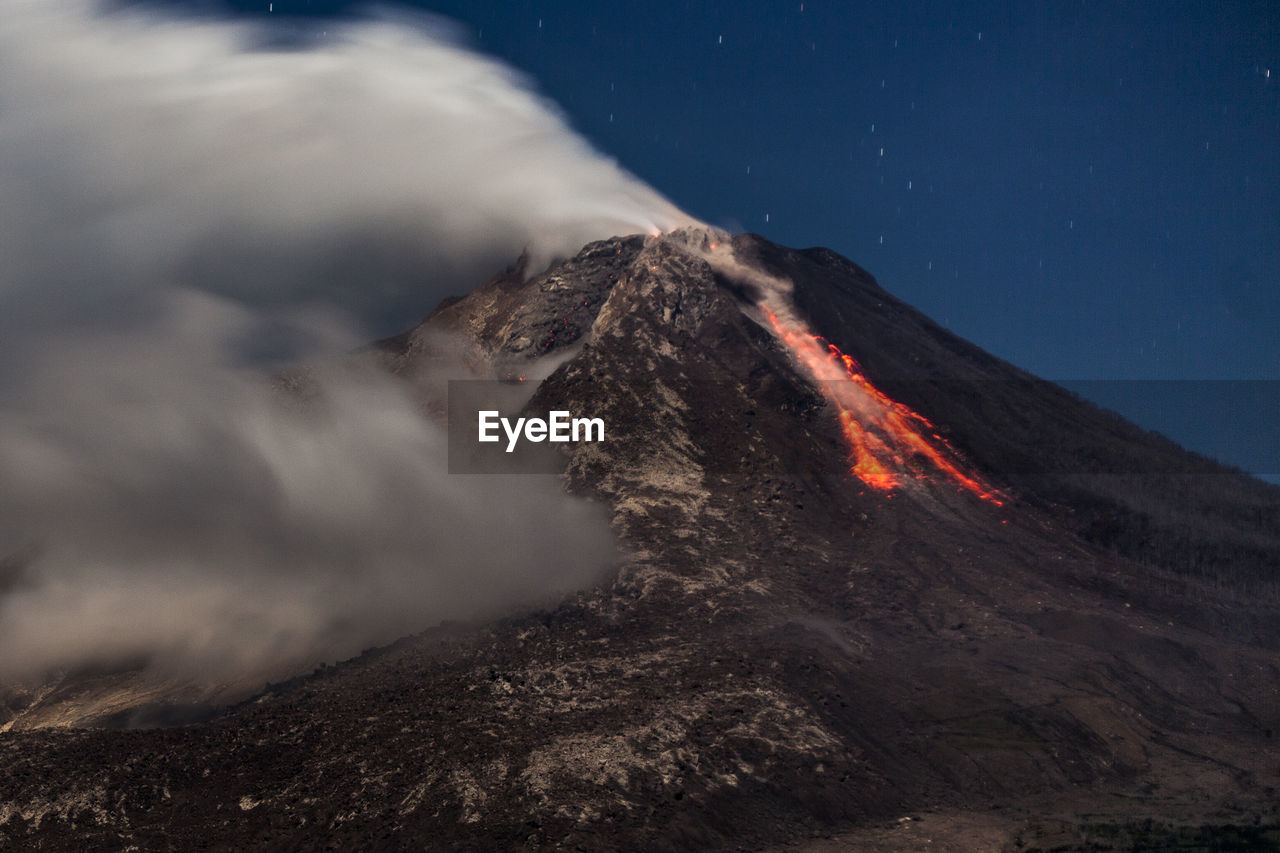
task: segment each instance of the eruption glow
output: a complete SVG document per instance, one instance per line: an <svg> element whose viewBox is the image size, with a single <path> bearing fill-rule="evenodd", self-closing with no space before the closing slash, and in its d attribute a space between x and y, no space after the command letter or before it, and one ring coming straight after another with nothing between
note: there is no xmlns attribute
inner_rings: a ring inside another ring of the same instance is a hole
<svg viewBox="0 0 1280 853"><path fill-rule="evenodd" d="M867 379L857 361L820 336L814 334L791 306L792 283L763 271L758 264L742 262L720 232L687 230L683 245L707 261L719 273L754 286L760 295L757 306L772 330L838 411L842 432L850 447L851 473L871 488L888 493L916 482L938 481L937 475L994 505L1003 506L1002 494L984 483L976 474L964 472L959 455L926 417L884 394Z"/></svg>
<svg viewBox="0 0 1280 853"><path fill-rule="evenodd" d="M1003 506L998 492L982 484L976 477L965 474L952 458L957 455L927 418L884 394L867 380L857 362L821 337L813 334L797 321L785 321L768 304L771 300L767 298L759 305L775 332L819 385L838 411L843 433L852 451L852 473L869 486L887 492L903 485L903 473L919 466L912 465L915 458L922 457L953 482L986 501Z"/></svg>
<svg viewBox="0 0 1280 853"><path fill-rule="evenodd" d="M721 274L753 285L760 294L757 306L774 332L838 411L842 432L850 447L851 473L871 488L887 493L915 482L937 481L937 475L994 505L1003 506L1003 495L963 469L958 452L944 440L935 425L922 415L883 393L867 379L857 361L814 332L796 314L790 302L791 283L762 271L759 265L738 260L732 246L720 232L688 230L683 241L685 248L699 255Z"/></svg>

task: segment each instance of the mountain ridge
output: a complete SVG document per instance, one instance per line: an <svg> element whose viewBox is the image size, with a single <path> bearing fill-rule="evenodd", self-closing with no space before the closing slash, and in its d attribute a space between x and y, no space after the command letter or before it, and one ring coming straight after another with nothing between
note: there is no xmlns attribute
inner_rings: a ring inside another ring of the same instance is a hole
<svg viewBox="0 0 1280 853"><path fill-rule="evenodd" d="M1089 485L1075 473L1018 475L1019 462L1041 453L1075 459L1091 437L1058 438L1113 423L1105 414L956 338L888 294L862 268L824 249L788 250L753 236L691 231L599 241L535 276L516 265L367 353L415 389L426 412L440 412L441 370L462 363L475 374L529 385L524 411L587 411L613 425L608 443L574 447L563 456L567 488L606 505L627 552L614 578L543 611L422 634L269 691L217 718L181 728L0 733L0 830L7 845L68 849L94 843L247 845L368 843L391 850L430 843L476 850L550 846L626 849L751 848L929 813L996 814L1005 846L1049 814L1155 817L1194 814L1240 823L1267 813L1280 781L1273 732L1280 728L1274 597L1233 595L1233 583L1275 581L1274 492L1232 481L1208 500L1260 510L1205 546L1202 559L1258 558L1233 574L1199 575L1139 538L1109 543L1091 527L1101 513L1126 532L1143 511L1123 503L1133 484ZM738 264L788 283L796 314L865 370L867 378L936 424L962 460L1009 494L998 506L943 481L923 479L886 494L856 479L834 405L755 310L761 285L708 253L726 239ZM1113 455L1177 453L1130 426L1099 440ZM1021 432L988 436L1030 417Z"/></svg>

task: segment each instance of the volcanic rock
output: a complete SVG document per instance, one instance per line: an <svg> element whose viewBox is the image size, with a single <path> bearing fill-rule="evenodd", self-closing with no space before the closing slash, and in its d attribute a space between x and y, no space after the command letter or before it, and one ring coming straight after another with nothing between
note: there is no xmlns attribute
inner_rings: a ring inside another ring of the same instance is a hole
<svg viewBox="0 0 1280 853"><path fill-rule="evenodd" d="M0 840L11 849L325 847L344 849L751 849L834 834L870 849L919 849L925 830L963 846L1083 846L1099 826L1275 823L1280 779L1280 490L1196 456L958 339L882 289L866 271L826 249L788 250L758 237L691 230L670 235L611 238L531 276L523 261L371 352L387 369L416 383L427 413L443 411L433 369L460 348L471 375L528 382L526 413L563 409L605 419L608 440L565 449L562 476L569 491L606 503L627 555L610 581L545 610L485 624L443 626L269 689L198 724L124 729L16 727L0 736ZM850 450L828 397L759 314L762 282L786 282L797 317L859 365L868 381L930 422L961 464L1001 496L987 501L941 477L918 477L886 493L850 474ZM41 698L27 696L15 719L39 709Z"/></svg>

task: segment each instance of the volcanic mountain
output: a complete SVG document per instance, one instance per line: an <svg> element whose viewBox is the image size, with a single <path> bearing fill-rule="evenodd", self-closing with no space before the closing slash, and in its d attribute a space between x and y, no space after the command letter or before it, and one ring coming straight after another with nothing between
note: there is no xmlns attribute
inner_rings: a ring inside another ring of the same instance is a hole
<svg viewBox="0 0 1280 853"><path fill-rule="evenodd" d="M167 727L36 727L58 694L11 701L9 731L0 735L0 837L8 847L62 850L112 847L414 849L761 849L790 841L825 850L824 835L856 849L1125 849L1219 831L1244 844L1275 845L1280 766L1280 490L1190 453L962 341L884 291L865 270L826 249L787 250L759 237L694 230L602 240L538 273L521 261L464 297L444 302L418 327L362 353L415 388L427 417L445 417L441 370L463 352L469 378L495 379L520 392L522 413L586 412L609 425L605 442L572 444L556 456L567 490L607 505L626 555L608 581L549 608L482 624L444 625L268 689L201 722ZM129 714L88 723L147 722Z"/></svg>

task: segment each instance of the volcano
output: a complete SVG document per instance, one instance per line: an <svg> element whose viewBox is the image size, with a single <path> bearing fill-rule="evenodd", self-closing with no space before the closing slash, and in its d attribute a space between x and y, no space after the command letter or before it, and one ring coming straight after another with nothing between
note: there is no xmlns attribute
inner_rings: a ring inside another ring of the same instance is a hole
<svg viewBox="0 0 1280 853"><path fill-rule="evenodd" d="M85 685L10 695L0 747L0 840L10 848L349 849L771 849L1128 849L1214 836L1274 850L1280 812L1280 490L1189 452L961 340L882 289L864 269L826 249L790 250L757 236L688 230L604 239L538 273L523 258L466 296L444 302L418 327L360 353L413 388L427 417L446 417L440 371L462 352L468 378L515 384L523 413L586 412L608 424L607 439L555 451L566 489L607 506L625 555L607 581L549 608L477 624L444 625L278 685L190 722L175 699L148 695L106 717L75 710ZM450 441L473 436L455 424Z"/></svg>

